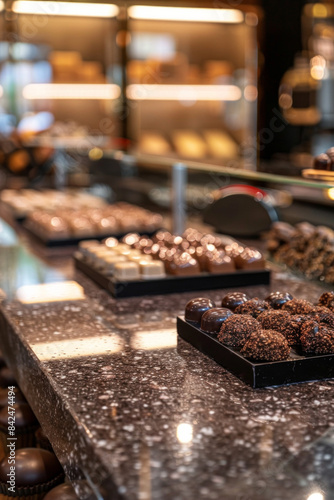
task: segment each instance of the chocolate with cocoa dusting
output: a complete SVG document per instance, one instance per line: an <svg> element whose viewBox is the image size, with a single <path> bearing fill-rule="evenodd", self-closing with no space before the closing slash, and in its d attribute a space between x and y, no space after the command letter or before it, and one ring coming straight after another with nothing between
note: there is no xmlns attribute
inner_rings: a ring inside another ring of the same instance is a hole
<svg viewBox="0 0 334 500"><path fill-rule="evenodd" d="M301 329L302 333L300 338L302 347L305 353L313 353L318 355L323 354L329 354L334 353L334 330L322 324L320 324L313 320L305 322Z"/></svg>
<svg viewBox="0 0 334 500"><path fill-rule="evenodd" d="M244 345L248 337L253 333L258 333L261 327L259 323L252 316L248 315L233 315L228 318L225 321L222 325L220 331L218 335L218 340L223 343L229 346L234 348L239 349Z"/></svg>
<svg viewBox="0 0 334 500"><path fill-rule="evenodd" d="M236 307L235 312L237 314L248 314L256 318L263 312L269 309L270 309L270 305L265 301L256 297Z"/></svg>
<svg viewBox="0 0 334 500"><path fill-rule="evenodd" d="M241 350L241 354L256 361L278 361L288 359L290 352L290 348L287 341L282 334L274 330L260 330L260 331L252 334L247 340L244 346Z"/></svg>
<svg viewBox="0 0 334 500"><path fill-rule="evenodd" d="M291 314L298 314L305 315L314 313L315 309L315 306L309 302L303 299L292 299L284 304L281 309L284 310L290 313Z"/></svg>

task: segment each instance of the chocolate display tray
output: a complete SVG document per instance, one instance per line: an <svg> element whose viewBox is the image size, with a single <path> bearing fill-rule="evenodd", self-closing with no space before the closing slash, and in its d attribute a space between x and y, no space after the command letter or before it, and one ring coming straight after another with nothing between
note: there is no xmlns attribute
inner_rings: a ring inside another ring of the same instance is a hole
<svg viewBox="0 0 334 500"><path fill-rule="evenodd" d="M249 360L242 356L239 352L228 347L221 343L212 335L205 333L193 324L189 323L179 316L177 319L177 330L180 337L191 344L201 352L207 355L253 388L260 388L272 386L278 386L301 382L316 381L332 378L334 378L334 354L324 355L310 355L306 356L292 348L290 356L286 361L264 362L254 362Z"/></svg>
<svg viewBox="0 0 334 500"><path fill-rule="evenodd" d="M270 283L270 271L266 269L254 271L235 271L230 273L220 274L202 273L199 275L177 277L179 276L168 276L158 279L123 282L116 281L99 272L86 263L85 259L77 252L74 256L75 264L76 268L83 272L94 281L109 292L115 297L128 297L154 294L155 295L201 290L208 290L233 287L246 286L262 284L266 285Z"/></svg>
<svg viewBox="0 0 334 500"><path fill-rule="evenodd" d="M49 248L69 246L77 246L81 241L86 240L96 240L101 241L106 238L111 237L118 239L120 239L124 236L130 232L128 231L113 234L107 233L103 235L95 235L78 237L64 238L51 239L43 236L37 233L25 222L24 227L26 232L36 241L40 244ZM156 229L153 231L137 230L136 232L141 235L151 236L156 233L159 229Z"/></svg>

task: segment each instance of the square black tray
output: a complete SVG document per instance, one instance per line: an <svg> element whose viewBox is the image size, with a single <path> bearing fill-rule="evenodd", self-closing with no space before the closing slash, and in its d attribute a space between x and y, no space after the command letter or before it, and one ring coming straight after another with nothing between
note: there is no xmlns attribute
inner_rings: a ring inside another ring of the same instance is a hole
<svg viewBox="0 0 334 500"><path fill-rule="evenodd" d="M314 356L306 356L291 349L290 357L286 361L266 362L253 362L245 358L238 352L222 344L212 335L205 333L195 326L178 316L177 321L177 327L178 335L203 353L207 355L253 388L284 385L301 382L324 380L334 377L334 354Z"/></svg>
<svg viewBox="0 0 334 500"><path fill-rule="evenodd" d="M266 269L254 271L236 271L231 273L221 274L201 273L200 275L179 277L175 276L166 276L165 278L150 280L143 280L124 282L117 282L99 272L86 263L85 259L78 252L74 254L74 259L76 268L83 272L99 285L104 288L115 297L128 297L154 294L155 295L190 291L201 290L209 290L223 288L245 286L262 284L266 285L270 283L270 271Z"/></svg>

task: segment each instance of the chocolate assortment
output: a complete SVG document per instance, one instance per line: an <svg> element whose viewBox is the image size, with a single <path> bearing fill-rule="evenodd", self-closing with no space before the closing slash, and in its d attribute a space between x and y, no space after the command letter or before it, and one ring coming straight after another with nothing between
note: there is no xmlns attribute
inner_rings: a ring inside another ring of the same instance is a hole
<svg viewBox="0 0 334 500"><path fill-rule="evenodd" d="M105 205L98 207L91 207L77 208L75 204L70 208L57 208L57 210L36 210L27 217L25 225L32 232L46 242L49 241L60 242L68 242L79 241L86 238L101 238L110 235L117 235L126 233L133 230L151 233L162 227L163 221L162 216L144 209L140 207L123 202L119 202L112 205Z"/></svg>
<svg viewBox="0 0 334 500"><path fill-rule="evenodd" d="M280 292L273 292L265 299L251 298L239 293L229 294L222 298L222 304L226 307L218 308L208 299L201 297L188 302L185 309L185 319L178 318L178 332L180 336L221 364L254 387L264 386L334 377L334 292L326 292L320 296L317 304L313 304L305 300L293 298L291 294ZM193 313L194 306L198 311L197 315ZM275 362L280 363L274 371Z"/></svg>
<svg viewBox="0 0 334 500"><path fill-rule="evenodd" d="M261 253L254 249L245 247L231 239L202 233L193 229L189 229L181 236L177 236L165 231L160 230L152 236L141 236L137 233L129 233L120 240L112 237L101 242L94 240L80 241L78 252L74 256L76 266L115 296L127 296L166 293L199 289L209 289L232 286L243 286L261 283L265 284L269 282L270 272L265 269L265 261ZM237 298L235 304L239 305L249 297L244 296ZM241 262L237 259L240 254L246 255ZM189 311L190 317L196 313ZM254 269L250 267L256 262Z"/></svg>
<svg viewBox="0 0 334 500"><path fill-rule="evenodd" d="M314 226L306 222L298 224L294 227L289 224L282 222L278 222L273 224L272 228L267 235L267 248L275 261L286 265L293 270L300 272L308 278L324 281L330 284L334 283L334 231L328 227L322 226Z"/></svg>

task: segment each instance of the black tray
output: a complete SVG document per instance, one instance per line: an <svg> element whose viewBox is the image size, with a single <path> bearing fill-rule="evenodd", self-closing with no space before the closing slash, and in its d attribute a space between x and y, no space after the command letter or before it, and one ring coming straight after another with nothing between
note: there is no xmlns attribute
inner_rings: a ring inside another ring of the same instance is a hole
<svg viewBox="0 0 334 500"><path fill-rule="evenodd" d="M222 344L213 336L202 331L197 327L186 321L182 318L178 316L177 321L177 327L178 335L202 352L207 355L253 388L284 385L301 382L314 381L328 379L334 377L334 354L314 356L305 356L293 349L292 348L290 356L286 361L266 362L253 362L245 358L238 352Z"/></svg>
<svg viewBox="0 0 334 500"><path fill-rule="evenodd" d="M115 281L92 268L79 253L75 253L74 258L76 268L83 272L99 285L104 288L115 297L128 297L154 294L155 295L191 291L200 290L204 290L264 284L266 285L270 283L270 271L266 269L255 271L239 271L223 274L200 273L200 275L183 277L169 276L160 279L131 281L127 282L119 282Z"/></svg>
<svg viewBox="0 0 334 500"><path fill-rule="evenodd" d="M77 246L81 241L86 240L96 240L101 241L109 237L113 237L117 239L120 239L130 232L129 231L121 232L121 233L98 235L87 236L66 238L52 239L43 236L38 234L25 223L24 226L26 232L41 245L51 248L52 247ZM136 231L138 234L143 235L151 236L156 233L160 229L156 229L150 232L146 231Z"/></svg>

